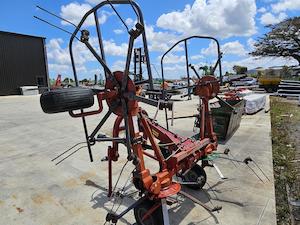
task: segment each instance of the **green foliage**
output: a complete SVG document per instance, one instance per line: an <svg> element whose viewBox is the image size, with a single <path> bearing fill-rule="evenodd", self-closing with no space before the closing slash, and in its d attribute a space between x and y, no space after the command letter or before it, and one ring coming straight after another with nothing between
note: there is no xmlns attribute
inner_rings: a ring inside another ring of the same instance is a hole
<svg viewBox="0 0 300 225"><path fill-rule="evenodd" d="M260 56L291 57L298 61L300 66L300 50L299 52L300 44L300 17L295 17L293 18L289 18L277 24L266 26L271 30L262 37L254 44L255 50L249 54L253 56Z"/></svg>
<svg viewBox="0 0 300 225"><path fill-rule="evenodd" d="M90 82L89 81L89 80L85 78L86 79L84 79L79 82L84 83Z"/></svg>
<svg viewBox="0 0 300 225"><path fill-rule="evenodd" d="M232 67L234 68L233 69L236 73L237 74L245 74L248 70L248 68L243 66L236 65Z"/></svg>
<svg viewBox="0 0 300 225"><path fill-rule="evenodd" d="M291 77L291 71L289 67L285 65L284 67L283 65L282 72L282 76L286 78Z"/></svg>
<svg viewBox="0 0 300 225"><path fill-rule="evenodd" d="M258 71L257 73L257 77L261 77L264 76L264 72L262 71Z"/></svg>
<svg viewBox="0 0 300 225"><path fill-rule="evenodd" d="M64 79L63 82L64 83L69 83L70 79L68 77Z"/></svg>

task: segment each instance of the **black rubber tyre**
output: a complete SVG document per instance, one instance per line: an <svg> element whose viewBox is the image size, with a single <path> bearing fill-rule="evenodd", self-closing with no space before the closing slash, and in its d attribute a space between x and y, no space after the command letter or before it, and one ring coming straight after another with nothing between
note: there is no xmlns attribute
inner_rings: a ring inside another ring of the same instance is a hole
<svg viewBox="0 0 300 225"><path fill-rule="evenodd" d="M57 89L46 92L41 95L40 99L40 103L43 110L46 113L52 114L53 113L67 112L69 111L87 108L93 106L94 102L94 94L92 90L84 88L75 87L73 88Z"/></svg>
<svg viewBox="0 0 300 225"><path fill-rule="evenodd" d="M142 220L143 216L156 204L156 202L151 200L146 200L143 202L135 208L134 209L134 214L136 221L136 225L164 225L163 219L162 206L159 207L150 215L143 221Z"/></svg>
<svg viewBox="0 0 300 225"><path fill-rule="evenodd" d="M186 186L192 189L197 190L202 189L205 184L207 180L207 176L205 171L200 165L196 164L195 166L191 168L191 169L186 175L182 177L183 181L188 182L198 182L198 184L187 184Z"/></svg>

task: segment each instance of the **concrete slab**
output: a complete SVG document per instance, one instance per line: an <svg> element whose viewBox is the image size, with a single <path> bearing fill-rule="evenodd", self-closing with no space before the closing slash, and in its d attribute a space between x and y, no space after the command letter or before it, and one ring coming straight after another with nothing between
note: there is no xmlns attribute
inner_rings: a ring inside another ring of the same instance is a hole
<svg viewBox="0 0 300 225"><path fill-rule="evenodd" d="M114 203L106 197L107 179L107 165L99 160L106 155L106 144L98 144L93 148L95 163L90 163L86 149L82 149L58 166L50 160L73 145L84 140L83 130L80 119L74 119L65 114L48 115L43 113L39 105L39 96L23 96L21 97L0 97L0 104L0 215L0 224L16 225L20 224L58 225L56 224L68 225L103 224L107 213ZM262 111L255 115L244 116L240 128L226 144L219 146L219 152L228 147L235 158L240 159L251 156L266 173L271 182L267 181L257 169L255 170L265 182L261 182L244 164L234 165L229 161L221 159L215 161L227 179L222 182L213 168L207 168L208 182L203 191L187 191L210 205L223 205L222 211L211 214L188 200L179 205L173 206L169 209L171 224L177 225L213 224L234 225L271 225L276 224L270 131L270 116ZM175 103L175 116L190 115L196 111L197 99L191 101ZM176 120L172 129L183 135L192 135L193 119ZM121 148L121 160L114 165L114 179L116 180L121 168L127 159L125 149ZM118 186L123 186L133 169L133 165L128 164ZM117 224L134 224L133 213L129 213ZM101 131L110 135L114 118L110 118ZM93 128L105 112L100 115L88 118L88 126ZM126 197L121 204L119 211L123 210L135 200ZM155 107L143 106L152 116L155 111ZM164 125L164 115L162 111L157 118ZM147 161L147 165L152 168L158 167L151 161ZM135 191L132 187L129 191Z"/></svg>

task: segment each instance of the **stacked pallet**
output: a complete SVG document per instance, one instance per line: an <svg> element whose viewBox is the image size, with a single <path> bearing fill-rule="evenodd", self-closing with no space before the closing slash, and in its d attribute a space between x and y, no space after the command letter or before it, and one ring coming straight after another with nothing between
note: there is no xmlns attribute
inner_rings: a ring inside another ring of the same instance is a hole
<svg viewBox="0 0 300 225"><path fill-rule="evenodd" d="M280 96L287 97L292 97L292 96L296 97L300 97L300 81L286 80L282 80L279 85L278 88L277 94Z"/></svg>

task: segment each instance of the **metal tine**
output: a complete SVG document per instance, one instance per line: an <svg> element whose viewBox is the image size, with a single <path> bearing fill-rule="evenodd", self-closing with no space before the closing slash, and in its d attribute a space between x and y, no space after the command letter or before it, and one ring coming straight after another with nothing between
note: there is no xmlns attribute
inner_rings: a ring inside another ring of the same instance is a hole
<svg viewBox="0 0 300 225"><path fill-rule="evenodd" d="M227 157L219 156L217 157L223 159L224 159L232 161L239 163L244 163L246 162L236 159L232 159Z"/></svg>
<svg viewBox="0 0 300 225"><path fill-rule="evenodd" d="M85 144L87 142L80 142L74 145L70 148L65 151L57 156L50 161L55 161L57 159L71 150L77 146L81 144Z"/></svg>
<svg viewBox="0 0 300 225"><path fill-rule="evenodd" d="M127 25L123 19L113 5L110 0L107 0L107 1L110 5L113 10L121 21L126 28L127 30L128 33L129 31L129 29Z"/></svg>
<svg viewBox="0 0 300 225"><path fill-rule="evenodd" d="M217 200L219 199L215 191L209 183L207 181L206 185L207 184L209 188L207 190L208 192L210 189L215 196ZM214 207L214 205L210 197L209 200L213 207Z"/></svg>
<svg viewBox="0 0 300 225"><path fill-rule="evenodd" d="M133 5L132 0L128 0L131 6L135 13L138 19L138 16L139 18L138 13Z"/></svg>
<svg viewBox="0 0 300 225"><path fill-rule="evenodd" d="M252 168L247 164L246 164L249 169L254 173L257 178L259 178L259 180L261 180L264 184L264 182L259 176L253 169L254 168Z"/></svg>
<svg viewBox="0 0 300 225"><path fill-rule="evenodd" d="M87 146L90 159L90 162L93 162L93 156L91 147L91 143L89 142L89 138L87 125L85 117L83 115L82 119L84 130L85 135L86 139L86 142ZM82 114L84 112L82 108L81 111Z"/></svg>
<svg viewBox="0 0 300 225"><path fill-rule="evenodd" d="M91 139L93 139L104 124L110 116L112 113L111 109L110 111L109 109L108 111L99 123L95 129L89 137Z"/></svg>
<svg viewBox="0 0 300 225"><path fill-rule="evenodd" d="M72 35L72 33L62 28L47 21L39 17L35 16L34 17L34 18L39 20L47 24L60 30L70 35ZM78 37L74 36L79 42L80 40Z"/></svg>
<svg viewBox="0 0 300 225"><path fill-rule="evenodd" d="M236 160L236 159L231 153L229 148L227 148L225 149L223 154L229 156L229 154L231 158L232 156L232 159ZM231 160L228 156L228 161L229 159L231 163L237 168L237 165L233 162L235 161Z"/></svg>
<svg viewBox="0 0 300 225"><path fill-rule="evenodd" d="M58 162L54 165L56 165L60 164L62 162L67 159L74 154L80 150L88 146L83 146L79 148L73 152L69 154L69 155L62 159Z"/></svg>
<svg viewBox="0 0 300 225"><path fill-rule="evenodd" d="M253 162L255 166L259 168L264 175L265 176L266 176L258 166L252 159L251 157L248 157L243 161L235 159L231 159L226 157L219 156L219 158L225 159L236 162L241 163L245 163L250 170L254 173L256 177L264 183L265 183L257 173L249 166L249 162ZM269 180L267 177L266 178Z"/></svg>
<svg viewBox="0 0 300 225"><path fill-rule="evenodd" d="M234 159L236 159L233 155L233 153L232 155L229 151L230 156ZM238 168L238 166L233 162L235 161L231 161L236 168Z"/></svg>
<svg viewBox="0 0 300 225"><path fill-rule="evenodd" d="M243 161L248 165L249 162L253 162L253 163L261 172L264 176L264 177L268 179L269 182L270 180L269 179L263 171L258 165L251 157L248 157Z"/></svg>
<svg viewBox="0 0 300 225"><path fill-rule="evenodd" d="M253 160L253 162L257 168L258 168L268 181L270 181L270 180L263 170L261 169L257 163Z"/></svg>
<svg viewBox="0 0 300 225"><path fill-rule="evenodd" d="M45 12L53 16L66 22L72 25L76 28L77 28L77 25L76 25L70 21L62 17L55 14L56 13L50 12L50 11L46 9L41 7L42 6L36 5L36 7Z"/></svg>

